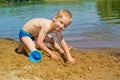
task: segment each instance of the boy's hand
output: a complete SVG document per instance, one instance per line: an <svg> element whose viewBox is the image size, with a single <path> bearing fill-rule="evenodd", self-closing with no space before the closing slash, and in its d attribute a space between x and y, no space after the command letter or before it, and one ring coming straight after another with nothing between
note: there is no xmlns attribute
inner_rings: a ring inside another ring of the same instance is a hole
<svg viewBox="0 0 120 80"><path fill-rule="evenodd" d="M51 57L52 59L57 60L58 60L58 56L54 54L52 54Z"/></svg>
<svg viewBox="0 0 120 80"><path fill-rule="evenodd" d="M75 64L76 63L74 58L72 57L69 59L68 60L71 64Z"/></svg>

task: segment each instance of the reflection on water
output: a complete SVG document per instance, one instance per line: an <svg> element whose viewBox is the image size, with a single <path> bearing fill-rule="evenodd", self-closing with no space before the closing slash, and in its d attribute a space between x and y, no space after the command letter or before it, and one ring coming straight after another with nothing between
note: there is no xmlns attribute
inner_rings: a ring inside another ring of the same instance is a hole
<svg viewBox="0 0 120 80"><path fill-rule="evenodd" d="M108 23L115 24L120 24L120 0L105 0L103 1L98 1L97 3L97 7L99 14L101 17L101 19L103 19L107 21Z"/></svg>
<svg viewBox="0 0 120 80"><path fill-rule="evenodd" d="M17 40L18 40L18 34L19 30L25 22L32 18L36 18L39 17L52 19L56 12L62 8L64 8L69 9L72 13L73 17L73 21L71 25L63 32L63 36L68 42L70 44L77 47L120 47L120 8L119 10L120 4L120 0L78 0L74 1L69 0L69 2L65 2L63 1L58 3L54 2L34 2L16 3L1 3L0 6L0 37L11 38Z"/></svg>

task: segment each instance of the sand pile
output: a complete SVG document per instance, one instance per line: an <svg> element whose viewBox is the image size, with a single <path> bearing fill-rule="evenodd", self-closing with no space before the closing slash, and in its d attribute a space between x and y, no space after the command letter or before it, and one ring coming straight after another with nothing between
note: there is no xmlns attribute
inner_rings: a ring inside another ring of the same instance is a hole
<svg viewBox="0 0 120 80"><path fill-rule="evenodd" d="M19 54L15 52L15 50L18 46L18 42L15 41L10 39L5 39L1 38L0 41L0 80L120 80L120 49L112 48L105 48L87 49L74 49L70 51L72 55L76 60L77 63L74 65L72 65L66 62L65 57L66 56L60 55L55 51L54 52L59 55L60 59L57 61L55 61L50 58L44 54L43 53L43 58L42 62L38 63L34 63L29 61L29 57L24 54ZM113 54L115 55L112 55Z"/></svg>

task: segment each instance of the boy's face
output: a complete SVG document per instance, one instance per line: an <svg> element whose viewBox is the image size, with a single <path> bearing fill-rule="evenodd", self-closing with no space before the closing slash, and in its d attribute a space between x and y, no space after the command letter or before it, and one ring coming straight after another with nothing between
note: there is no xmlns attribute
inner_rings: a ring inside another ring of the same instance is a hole
<svg viewBox="0 0 120 80"><path fill-rule="evenodd" d="M54 17L54 22L56 29L56 31L60 31L65 29L70 23L70 21L67 17L63 16L64 17L59 18L61 17Z"/></svg>

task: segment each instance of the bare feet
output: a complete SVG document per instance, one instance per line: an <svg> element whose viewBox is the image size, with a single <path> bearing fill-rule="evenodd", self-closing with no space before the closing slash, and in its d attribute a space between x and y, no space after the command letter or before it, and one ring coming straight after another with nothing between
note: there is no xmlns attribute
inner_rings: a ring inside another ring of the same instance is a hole
<svg viewBox="0 0 120 80"><path fill-rule="evenodd" d="M58 52L62 54L63 52L64 54L64 50L60 48L59 50L58 48ZM69 50L72 50L73 48L70 44L68 47Z"/></svg>
<svg viewBox="0 0 120 80"><path fill-rule="evenodd" d="M63 55L64 51L63 49L59 49L58 51L61 55L62 53Z"/></svg>
<svg viewBox="0 0 120 80"><path fill-rule="evenodd" d="M16 48L15 51L17 53L21 53L19 54L26 52L23 50L18 49L20 48Z"/></svg>
<svg viewBox="0 0 120 80"><path fill-rule="evenodd" d="M68 45L68 49L71 50L74 48L70 45Z"/></svg>

